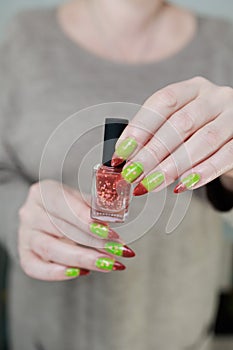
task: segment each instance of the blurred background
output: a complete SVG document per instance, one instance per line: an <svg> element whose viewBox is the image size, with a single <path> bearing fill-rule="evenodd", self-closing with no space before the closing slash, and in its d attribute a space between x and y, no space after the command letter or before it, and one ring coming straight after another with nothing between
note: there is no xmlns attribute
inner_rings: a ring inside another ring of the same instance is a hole
<svg viewBox="0 0 233 350"><path fill-rule="evenodd" d="M233 229L228 223L223 221L222 230L225 237L225 249L222 261L222 282L221 280L222 289L219 298L219 308L216 320L215 328L216 340L213 350L233 350ZM173 3L189 8L198 13L209 16L221 17L233 21L233 0L204 0L200 1L194 0L172 0ZM19 11L28 8L46 6L54 6L62 2L61 0L0 0L0 43L4 35L4 29L6 28L7 22ZM0 350L11 350L7 348L7 338L6 340L7 327L5 307L7 300L7 292L6 288L7 280L7 255L3 247L0 246Z"/></svg>

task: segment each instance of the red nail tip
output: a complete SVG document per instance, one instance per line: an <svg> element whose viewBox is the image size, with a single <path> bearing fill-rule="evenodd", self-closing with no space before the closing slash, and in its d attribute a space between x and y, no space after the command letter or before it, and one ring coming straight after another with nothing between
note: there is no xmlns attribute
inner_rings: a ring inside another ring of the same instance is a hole
<svg viewBox="0 0 233 350"><path fill-rule="evenodd" d="M135 196L138 196L148 193L147 189L146 189L142 183L139 183L135 188L133 192L134 197Z"/></svg>
<svg viewBox="0 0 233 350"><path fill-rule="evenodd" d="M108 237L106 238L111 239L119 239L120 237L115 231L111 230L109 230L108 235Z"/></svg>
<svg viewBox="0 0 233 350"><path fill-rule="evenodd" d="M118 158L113 158L111 161L111 166L115 167L119 165L124 162L124 159L120 157L116 157Z"/></svg>
<svg viewBox="0 0 233 350"><path fill-rule="evenodd" d="M122 255L123 257L130 258L135 256L135 252L127 246L124 246L123 252Z"/></svg>
<svg viewBox="0 0 233 350"><path fill-rule="evenodd" d="M186 186L182 183L179 183L174 189L174 193L178 194L186 191L187 190Z"/></svg>
<svg viewBox="0 0 233 350"><path fill-rule="evenodd" d="M90 274L90 270L80 269L80 276L89 275Z"/></svg>
<svg viewBox="0 0 233 350"><path fill-rule="evenodd" d="M113 270L115 271L116 270L125 270L126 267L121 263L117 261L116 261L113 266Z"/></svg>

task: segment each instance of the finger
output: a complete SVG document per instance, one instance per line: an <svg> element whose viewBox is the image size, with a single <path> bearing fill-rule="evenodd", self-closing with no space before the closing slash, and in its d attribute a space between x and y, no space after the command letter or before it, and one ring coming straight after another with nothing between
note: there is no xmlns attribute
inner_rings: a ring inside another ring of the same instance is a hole
<svg viewBox="0 0 233 350"><path fill-rule="evenodd" d="M175 187L174 192L179 193L183 192L189 189L195 189L200 187L210 182L216 178L220 176L233 169L233 139L226 144L222 147L214 154L209 158L203 162L194 167L191 172L189 171L183 174L182 177L181 182Z"/></svg>
<svg viewBox="0 0 233 350"><path fill-rule="evenodd" d="M188 170L193 168L196 165L204 161L221 148L226 142L230 141L233 135L231 128L229 128L232 118L230 111L224 113L212 122L209 123L198 131L182 145L168 157L163 161L144 178L134 190L134 195L138 196L148 192L160 190L174 182L179 177Z"/></svg>
<svg viewBox="0 0 233 350"><path fill-rule="evenodd" d="M106 254L100 254L97 250L77 245L69 244L58 239L50 236L46 234L39 232L31 233L30 247L32 251L41 257L44 261L50 261L67 266L79 267L91 270L106 272L113 270L123 270L125 266L113 258Z"/></svg>
<svg viewBox="0 0 233 350"><path fill-rule="evenodd" d="M53 216L47 212L40 206L36 205L33 210L33 212L29 215L26 223L26 227L31 229L35 231L39 231L54 236L58 238L67 237L72 240L80 244L92 247L102 247L103 245L101 243L102 239L100 239L95 235L88 234L82 231L76 226L68 222L63 220L58 217ZM118 240L119 243L124 243L120 240Z"/></svg>
<svg viewBox="0 0 233 350"><path fill-rule="evenodd" d="M67 222L82 231L88 234L101 239L119 239L119 235L113 230L105 223L91 220L90 215L90 208L83 200L80 194L76 191L69 188L63 184L50 181L48 189L48 183L40 183L41 197L42 197L43 207L50 217L52 217L52 222L56 218ZM72 234L72 239L76 241L78 238L78 236ZM61 232L65 235L69 234L61 228ZM53 199L56 198L56 201Z"/></svg>
<svg viewBox="0 0 233 350"><path fill-rule="evenodd" d="M146 174L151 170L176 149L179 145L185 141L198 130L209 122L213 120L222 112L222 108L221 104L213 101L218 101L213 94L207 94L199 97L171 116L169 120L164 124L161 127L145 146L125 165L122 174L125 179L129 182L135 181L142 173ZM135 168L138 169L137 164L141 165L140 169L136 172L135 176L131 176Z"/></svg>
<svg viewBox="0 0 233 350"><path fill-rule="evenodd" d="M157 92L148 99L130 123L125 129L117 143L115 152L113 156L112 165L114 166L118 165L140 150L149 140L152 136L171 115L188 103L197 98L203 86L203 85L211 87L213 85L205 79L200 77L197 77L192 79L170 85Z"/></svg>
<svg viewBox="0 0 233 350"><path fill-rule="evenodd" d="M29 276L36 279L47 281L60 281L72 279L80 276L89 274L88 270L66 266L61 265L54 263L44 261L34 253L30 251L24 251L23 255L23 259L21 259L21 265L25 273Z"/></svg>

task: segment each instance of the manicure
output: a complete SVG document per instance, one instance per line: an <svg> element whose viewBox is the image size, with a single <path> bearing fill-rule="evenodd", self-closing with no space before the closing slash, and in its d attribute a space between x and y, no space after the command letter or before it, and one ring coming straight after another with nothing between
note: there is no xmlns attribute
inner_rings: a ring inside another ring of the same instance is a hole
<svg viewBox="0 0 233 350"><path fill-rule="evenodd" d="M129 137L121 142L119 146L116 149L112 159L111 164L112 166L116 166L120 164L125 160L134 152L138 145L136 140L132 138Z"/></svg>
<svg viewBox="0 0 233 350"><path fill-rule="evenodd" d="M106 238L111 239L119 239L119 235L114 231L107 226L99 223L98 222L94 222L90 224L90 231L94 234L101 238L106 239Z"/></svg>
<svg viewBox="0 0 233 350"><path fill-rule="evenodd" d="M118 158L113 158L111 161L111 166L116 167L121 164L125 161L122 157L116 157Z"/></svg>
<svg viewBox="0 0 233 350"><path fill-rule="evenodd" d="M138 184L134 190L133 195L135 196L139 196L147 193L152 191L158 187L164 182L165 178L164 174L161 172L156 172L151 174L146 177Z"/></svg>
<svg viewBox="0 0 233 350"><path fill-rule="evenodd" d="M91 272L88 270L76 268L67 268L65 272L65 275L68 277L76 277L84 275L87 275Z"/></svg>
<svg viewBox="0 0 233 350"><path fill-rule="evenodd" d="M181 181L174 189L174 193L178 194L179 193L185 192L185 191L193 188L201 179L201 178L200 174L194 173L193 173L181 180Z"/></svg>
<svg viewBox="0 0 233 350"><path fill-rule="evenodd" d="M119 270L124 270L126 267L121 263L110 258L106 257L102 257L98 259L97 259L95 264L97 268L104 270L108 270L109 271L114 270L112 271Z"/></svg>
<svg viewBox="0 0 233 350"><path fill-rule="evenodd" d="M128 182L131 183L136 179L143 173L144 169L142 164L138 162L135 162L131 164L124 168L121 174L124 179Z"/></svg>
<svg viewBox="0 0 233 350"><path fill-rule="evenodd" d="M107 242L105 245L105 250L109 253L116 255L116 256L120 256L130 258L135 256L135 254L133 250L132 250L127 246L117 242Z"/></svg>

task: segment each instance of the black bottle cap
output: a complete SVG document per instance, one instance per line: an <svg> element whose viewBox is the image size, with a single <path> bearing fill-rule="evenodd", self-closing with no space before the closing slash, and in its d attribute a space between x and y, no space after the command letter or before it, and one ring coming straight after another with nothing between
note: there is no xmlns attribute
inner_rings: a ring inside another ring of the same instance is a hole
<svg viewBox="0 0 233 350"><path fill-rule="evenodd" d="M105 121L104 142L102 164L106 166L111 167L111 160L113 155L115 151L115 145L121 134L129 122L127 119L115 118L106 118ZM118 167L121 167L125 164L122 164Z"/></svg>

